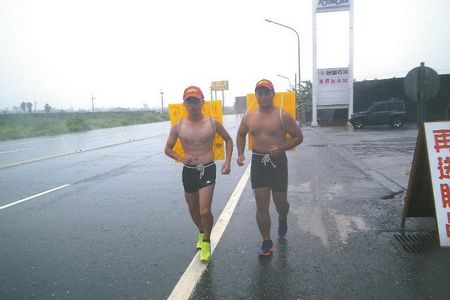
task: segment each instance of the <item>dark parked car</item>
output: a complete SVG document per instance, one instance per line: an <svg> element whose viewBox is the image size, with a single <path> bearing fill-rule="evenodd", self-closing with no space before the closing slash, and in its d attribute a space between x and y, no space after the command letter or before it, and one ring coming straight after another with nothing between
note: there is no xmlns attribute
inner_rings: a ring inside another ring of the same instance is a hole
<svg viewBox="0 0 450 300"><path fill-rule="evenodd" d="M375 103L365 111L358 112L351 115L349 121L355 129L360 129L367 125L388 124L395 128L400 128L407 120L407 113L404 102L400 100L391 100L389 101L383 101Z"/></svg>

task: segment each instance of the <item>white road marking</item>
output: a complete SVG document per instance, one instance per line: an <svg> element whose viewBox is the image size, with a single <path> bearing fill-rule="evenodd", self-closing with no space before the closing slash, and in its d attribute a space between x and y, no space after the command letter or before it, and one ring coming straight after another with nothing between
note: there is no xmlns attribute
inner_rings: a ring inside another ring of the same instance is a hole
<svg viewBox="0 0 450 300"><path fill-rule="evenodd" d="M66 187L70 185L71 184L66 184L61 186L60 186L34 195L17 201L0 207L0 210L5 209L7 208L21 203L35 198L41 196L55 191Z"/></svg>
<svg viewBox="0 0 450 300"><path fill-rule="evenodd" d="M127 141L120 142L92 148L76 150L70 152L66 152L52 155L44 157L37 158L29 160L16 162L4 165L0 165L0 169L9 168L18 166L31 163L37 162L45 160L57 158L70 155L76 154L103 149L117 146L129 143L142 141L144 140L153 138L158 136L160 135L153 135L155 136L144 137L146 138L135 139L131 139Z"/></svg>
<svg viewBox="0 0 450 300"><path fill-rule="evenodd" d="M250 176L250 164L249 164L223 210L212 231L211 236L211 253L213 253L221 237L227 226L237 204ZM182 276L168 298L169 299L174 299L178 300L183 299L189 299L190 296L201 277L208 264L200 262L197 255L195 255L190 264Z"/></svg>

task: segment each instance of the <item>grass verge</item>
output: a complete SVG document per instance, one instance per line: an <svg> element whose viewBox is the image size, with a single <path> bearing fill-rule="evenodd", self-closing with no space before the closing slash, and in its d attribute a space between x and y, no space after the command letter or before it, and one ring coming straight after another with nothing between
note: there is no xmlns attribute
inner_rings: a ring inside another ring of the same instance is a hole
<svg viewBox="0 0 450 300"><path fill-rule="evenodd" d="M168 120L167 116L153 112L99 112L95 113L52 113L12 114L0 115L0 140L17 139L31 137L62 134L84 131L95 129L117 127L140 124L163 121Z"/></svg>

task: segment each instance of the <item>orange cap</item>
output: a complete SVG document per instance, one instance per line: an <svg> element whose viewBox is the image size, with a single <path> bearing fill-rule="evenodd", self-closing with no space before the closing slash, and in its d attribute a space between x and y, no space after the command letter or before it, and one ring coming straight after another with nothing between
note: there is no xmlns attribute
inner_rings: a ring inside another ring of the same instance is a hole
<svg viewBox="0 0 450 300"><path fill-rule="evenodd" d="M184 91L183 96L183 100L185 100L188 98L193 97L203 101L204 97L204 96L200 88L199 88L195 86L188 86Z"/></svg>
<svg viewBox="0 0 450 300"><path fill-rule="evenodd" d="M261 79L261 80L257 82L255 89L255 92L258 88L263 87L264 87L272 91L274 91L274 87L271 81L266 79Z"/></svg>

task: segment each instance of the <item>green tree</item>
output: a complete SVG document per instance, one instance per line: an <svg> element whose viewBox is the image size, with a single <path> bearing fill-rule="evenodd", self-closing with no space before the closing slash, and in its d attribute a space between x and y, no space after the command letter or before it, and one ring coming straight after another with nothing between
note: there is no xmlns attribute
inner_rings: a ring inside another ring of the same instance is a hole
<svg viewBox="0 0 450 300"><path fill-rule="evenodd" d="M30 102L26 102L26 106L28 113L31 113L32 111L33 104Z"/></svg>
<svg viewBox="0 0 450 300"><path fill-rule="evenodd" d="M312 119L312 82L309 80L305 81L302 81L301 85L300 94L300 99L304 106L305 115L305 119L307 123L310 123ZM302 108L299 100L297 97L297 119L301 119Z"/></svg>
<svg viewBox="0 0 450 300"><path fill-rule="evenodd" d="M51 107L48 103L46 104L45 104L44 108L46 113L49 113L51 111Z"/></svg>

